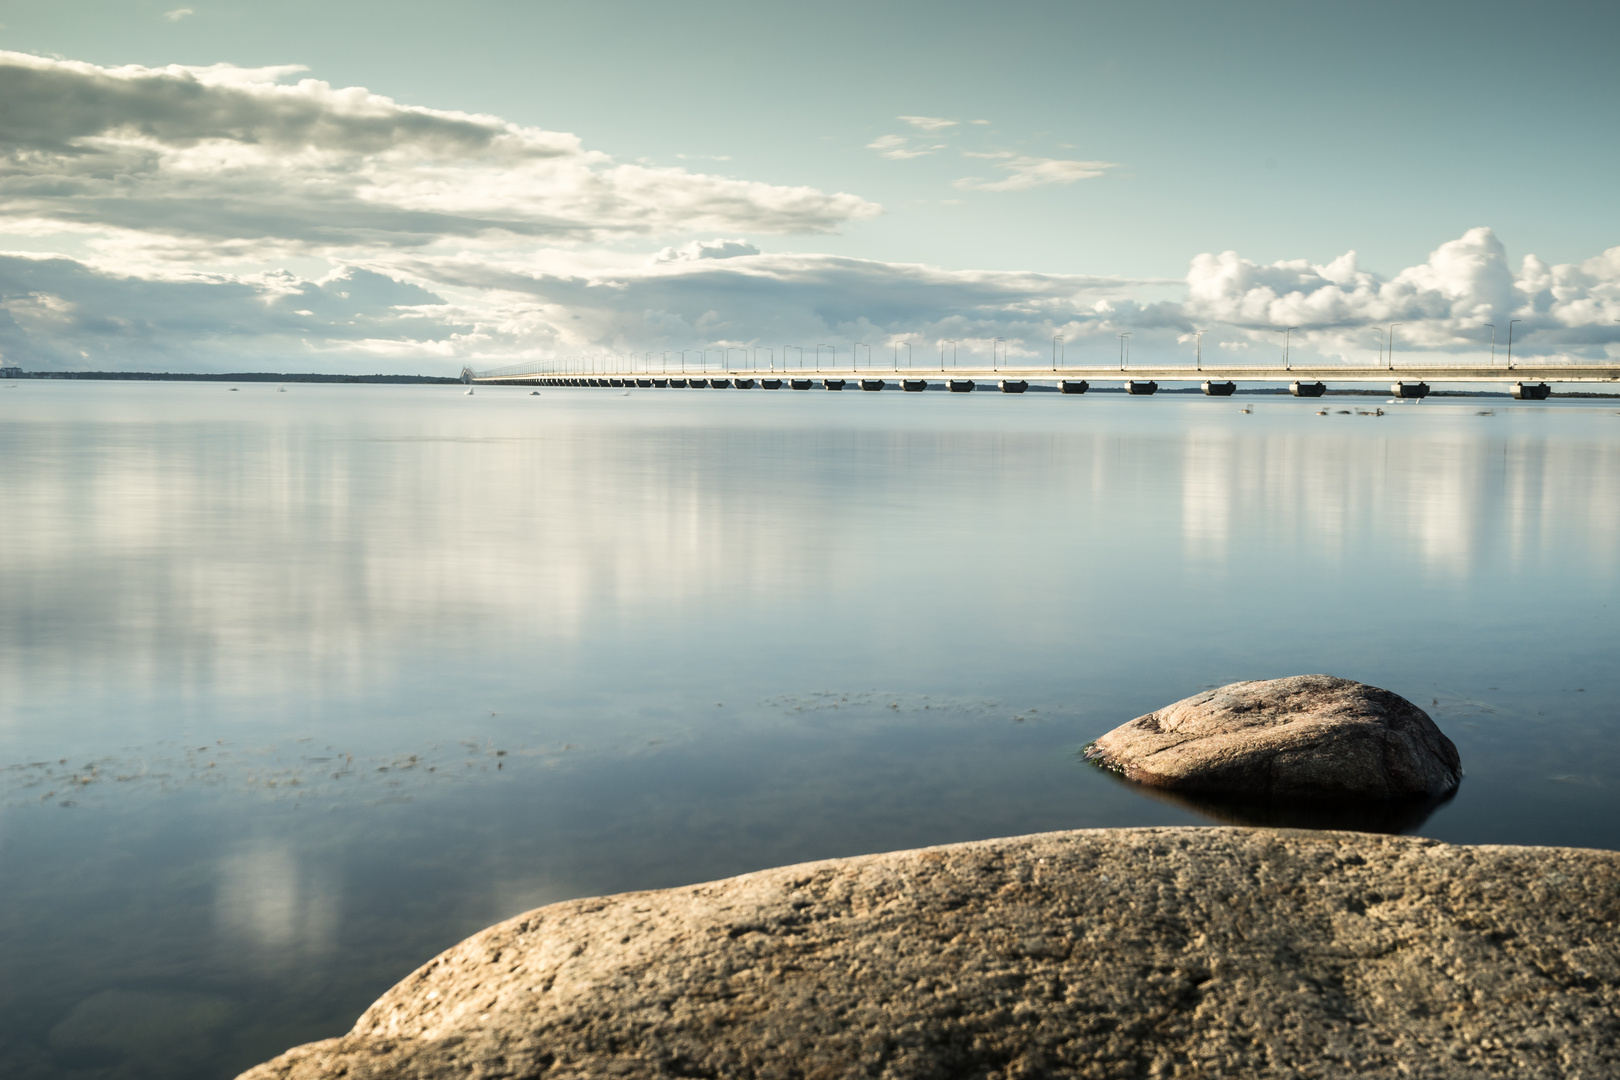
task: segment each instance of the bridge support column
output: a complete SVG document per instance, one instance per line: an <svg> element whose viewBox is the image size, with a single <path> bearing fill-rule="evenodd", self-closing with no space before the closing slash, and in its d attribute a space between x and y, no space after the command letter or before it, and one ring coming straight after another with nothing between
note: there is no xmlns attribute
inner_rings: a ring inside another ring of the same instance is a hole
<svg viewBox="0 0 1620 1080"><path fill-rule="evenodd" d="M1088 380L1062 380L1059 385L1060 392L1064 394L1085 394L1090 388Z"/></svg>
<svg viewBox="0 0 1620 1080"><path fill-rule="evenodd" d="M998 388L1004 393L1019 394L1026 392L1028 388L1028 382L1024 380L998 380Z"/></svg>
<svg viewBox="0 0 1620 1080"><path fill-rule="evenodd" d="M973 380L961 379L948 379L946 383L948 391L954 393L964 393L973 391L976 385Z"/></svg>
<svg viewBox="0 0 1620 1080"><path fill-rule="evenodd" d="M1127 393L1131 395L1152 395L1159 389L1158 382L1151 380L1127 380L1124 385Z"/></svg>
<svg viewBox="0 0 1620 1080"><path fill-rule="evenodd" d="M1236 389L1236 383L1231 381L1215 381L1207 380L1202 383L1202 391L1207 396L1232 396Z"/></svg>
<svg viewBox="0 0 1620 1080"><path fill-rule="evenodd" d="M1294 381L1290 385L1290 392L1293 396L1314 398L1324 396L1326 389L1325 384L1319 381L1313 382Z"/></svg>
<svg viewBox="0 0 1620 1080"><path fill-rule="evenodd" d="M1430 391L1429 384L1422 382L1409 383L1405 382L1397 382L1391 386L1391 392L1394 397L1401 399L1420 399L1429 395Z"/></svg>
<svg viewBox="0 0 1620 1080"><path fill-rule="evenodd" d="M1511 388L1512 397L1517 400L1545 400L1550 397L1552 388L1547 383L1533 384L1527 384L1520 382L1514 384Z"/></svg>

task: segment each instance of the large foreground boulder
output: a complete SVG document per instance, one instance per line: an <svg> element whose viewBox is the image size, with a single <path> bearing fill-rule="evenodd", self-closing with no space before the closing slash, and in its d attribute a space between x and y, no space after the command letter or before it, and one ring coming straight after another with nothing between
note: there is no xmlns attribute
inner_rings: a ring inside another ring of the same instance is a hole
<svg viewBox="0 0 1620 1080"><path fill-rule="evenodd" d="M1156 787L1201 794L1325 800L1388 800L1431 799L1452 793L1462 777L1458 750L1422 709L1391 691L1327 675L1305 675L1271 680L1240 682L1198 694L1117 727L1086 748L1086 757L1134 781Z"/></svg>
<svg viewBox="0 0 1620 1080"><path fill-rule="evenodd" d="M244 1075L244 1080L684 1077L881 1078L1142 1077L1609 1077L1620 1075L1620 853L1582 850L1452 846L1421 839L1336 832L1276 832L1221 827L1066 832L805 864L689 887L553 904L492 927L433 959L380 998L345 1036L296 1048Z"/></svg>

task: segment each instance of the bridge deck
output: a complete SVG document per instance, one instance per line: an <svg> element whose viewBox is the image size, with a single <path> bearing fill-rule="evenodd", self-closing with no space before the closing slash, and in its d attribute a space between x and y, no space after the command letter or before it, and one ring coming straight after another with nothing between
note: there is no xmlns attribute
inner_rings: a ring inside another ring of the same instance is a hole
<svg viewBox="0 0 1620 1080"><path fill-rule="evenodd" d="M1062 380L1085 380L1104 384L1135 380L1178 382L1226 381L1241 382L1323 382L1328 384L1418 382L1620 383L1620 367L1595 365L1518 365L1513 368L1460 366L1401 366L1393 369L1340 366L1287 368L1275 367L1132 367L1124 370L1116 367L1009 368L787 369L715 369L686 372L642 369L592 372L512 371L473 373L472 380L478 383L520 383L543 379L628 379L645 378L730 379L793 378L897 381L904 379L924 379L934 383L948 379L968 379L976 381L1019 380L1052 384Z"/></svg>

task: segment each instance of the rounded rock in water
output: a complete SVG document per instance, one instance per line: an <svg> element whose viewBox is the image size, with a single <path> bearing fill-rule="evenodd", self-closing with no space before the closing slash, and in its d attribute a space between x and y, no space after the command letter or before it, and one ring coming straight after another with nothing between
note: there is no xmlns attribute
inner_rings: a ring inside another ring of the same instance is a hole
<svg viewBox="0 0 1620 1080"><path fill-rule="evenodd" d="M1420 707L1387 690L1328 675L1304 675L1272 680L1239 682L1198 694L1117 727L1086 748L1086 757L1139 783L1192 793L1298 799L1387 799L1432 798L1453 792L1462 777L1458 750Z"/></svg>

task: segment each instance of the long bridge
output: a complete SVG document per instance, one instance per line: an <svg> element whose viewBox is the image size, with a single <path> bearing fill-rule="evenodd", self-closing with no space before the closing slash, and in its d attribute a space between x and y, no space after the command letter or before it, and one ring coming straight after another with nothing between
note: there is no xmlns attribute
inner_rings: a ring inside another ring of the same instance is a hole
<svg viewBox="0 0 1620 1080"><path fill-rule="evenodd" d="M1555 383L1620 384L1620 366L1591 364L1443 365L1421 364L1370 367L1332 366L1011 366L1005 365L940 367L831 365L822 367L710 366L691 365L689 369L634 359L610 358L596 362L548 360L483 372L464 369L463 381L476 384L608 387L902 391L944 390L958 393L992 389L1007 393L1023 393L1032 385L1044 385L1072 395L1109 385L1133 394L1153 394L1162 382L1201 383L1204 393L1222 397L1234 393L1238 383L1286 383L1296 396L1320 397L1331 384L1386 384L1395 397L1426 397L1432 383L1506 383L1515 398L1544 400Z"/></svg>

